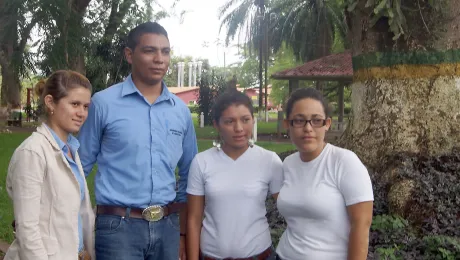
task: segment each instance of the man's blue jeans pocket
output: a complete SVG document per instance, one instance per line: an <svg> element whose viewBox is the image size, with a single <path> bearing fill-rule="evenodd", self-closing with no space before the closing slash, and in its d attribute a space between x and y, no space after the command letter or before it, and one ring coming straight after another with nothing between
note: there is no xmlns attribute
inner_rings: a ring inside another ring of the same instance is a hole
<svg viewBox="0 0 460 260"><path fill-rule="evenodd" d="M95 228L97 233L101 235L106 235L115 233L120 230L123 229L125 219L123 217L111 215L98 215L96 219L96 223Z"/></svg>

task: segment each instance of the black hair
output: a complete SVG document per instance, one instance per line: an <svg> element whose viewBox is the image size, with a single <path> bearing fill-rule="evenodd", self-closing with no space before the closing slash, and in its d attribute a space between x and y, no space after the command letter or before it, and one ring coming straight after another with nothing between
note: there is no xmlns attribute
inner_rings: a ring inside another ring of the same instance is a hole
<svg viewBox="0 0 460 260"><path fill-rule="evenodd" d="M225 92L219 96L214 105L212 109L212 117L215 122L218 123L223 112L229 107L233 105L243 105L248 108L253 118L253 113L254 109L253 107L252 100L245 94L235 89L233 89Z"/></svg>
<svg viewBox="0 0 460 260"><path fill-rule="evenodd" d="M289 116L292 112L293 107L296 102L300 100L309 98L312 99L319 101L323 107L326 118L328 118L330 115L329 107L321 92L317 90L314 88L301 88L296 90L290 95L290 96L287 102L286 107L286 118L289 118Z"/></svg>
<svg viewBox="0 0 460 260"><path fill-rule="evenodd" d="M140 37L145 34L149 33L154 34L163 35L169 40L167 32L161 25L156 22L147 22L139 25L132 29L129 33L127 39L127 47L131 49L132 50L134 50L138 43Z"/></svg>

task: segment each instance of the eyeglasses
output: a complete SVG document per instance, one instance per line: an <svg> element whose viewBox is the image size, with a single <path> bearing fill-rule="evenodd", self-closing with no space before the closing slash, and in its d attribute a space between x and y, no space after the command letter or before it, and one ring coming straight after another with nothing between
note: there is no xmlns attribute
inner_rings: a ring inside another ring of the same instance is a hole
<svg viewBox="0 0 460 260"><path fill-rule="evenodd" d="M326 125L326 119L319 119L315 118L310 120L302 119L295 119L289 120L291 126L292 126L295 128L302 128L306 126L308 122L314 128L318 128L322 127Z"/></svg>

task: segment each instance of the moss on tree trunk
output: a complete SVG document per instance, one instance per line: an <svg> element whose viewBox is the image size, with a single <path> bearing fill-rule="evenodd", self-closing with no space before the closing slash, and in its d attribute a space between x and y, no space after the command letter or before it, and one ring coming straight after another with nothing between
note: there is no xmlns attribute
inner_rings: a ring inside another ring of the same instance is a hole
<svg viewBox="0 0 460 260"><path fill-rule="evenodd" d="M402 152L411 152L429 155L436 155L449 152L460 143L460 78L453 76L443 76L434 78L382 79L375 79L362 82L356 82L352 84L352 115L345 134L341 140L341 144L356 152L368 166L379 168L385 162L384 158Z"/></svg>

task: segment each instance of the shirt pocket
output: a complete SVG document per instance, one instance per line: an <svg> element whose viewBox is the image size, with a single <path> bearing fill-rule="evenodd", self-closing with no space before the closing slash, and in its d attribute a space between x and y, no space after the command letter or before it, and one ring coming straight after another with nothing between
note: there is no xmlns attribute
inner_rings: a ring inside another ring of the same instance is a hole
<svg viewBox="0 0 460 260"><path fill-rule="evenodd" d="M167 144L166 150L168 155L170 168L173 170L176 168L177 164L182 156L183 152L182 146L185 133L183 129L178 123L168 122L166 129L166 146Z"/></svg>

